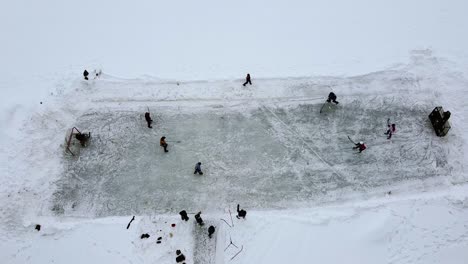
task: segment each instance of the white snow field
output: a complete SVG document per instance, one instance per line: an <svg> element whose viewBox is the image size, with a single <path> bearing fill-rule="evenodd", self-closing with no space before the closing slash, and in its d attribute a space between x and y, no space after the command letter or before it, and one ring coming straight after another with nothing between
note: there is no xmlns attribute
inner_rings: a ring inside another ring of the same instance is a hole
<svg viewBox="0 0 468 264"><path fill-rule="evenodd" d="M81 1L74 3L53 0L3 2L0 11L1 47L0 113L0 263L176 263L176 250L182 250L187 264L258 263L363 263L466 264L468 260L468 175L466 170L468 145L468 51L468 4L461 0L370 1L221 1L205 0L184 3L171 1ZM66 133L74 126L92 135L89 146L74 157L64 151ZM452 127L446 137L436 137L427 116L438 105L451 112ZM388 141L385 134L387 117L397 124L397 133ZM348 138L365 141L369 149L357 154ZM83 69L104 71L98 79L82 80ZM322 106L330 90L336 92L340 104ZM153 129L147 129L143 114L149 109L154 120ZM167 136L170 152L164 153L158 142L161 136ZM247 219L236 219L236 204L247 210ZM241 86L246 72L251 73L253 85ZM197 226L193 215L201 211L205 225ZM203 175L192 174L197 161L202 162ZM188 211L189 221L180 220L180 210ZM217 229L211 239L206 232L211 224ZM126 228L133 215L136 219Z"/></svg>

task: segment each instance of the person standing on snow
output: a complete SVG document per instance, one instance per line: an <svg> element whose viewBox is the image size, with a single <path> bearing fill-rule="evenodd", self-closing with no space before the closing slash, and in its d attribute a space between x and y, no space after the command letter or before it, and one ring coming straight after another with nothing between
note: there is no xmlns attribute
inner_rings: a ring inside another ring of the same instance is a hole
<svg viewBox="0 0 468 264"><path fill-rule="evenodd" d="M330 92L328 96L328 99L326 100L328 103L332 102L336 104L340 103L336 101L337 97L333 92Z"/></svg>
<svg viewBox="0 0 468 264"><path fill-rule="evenodd" d="M187 221L189 220L189 218L186 211L185 210L181 210L183 211L179 212L180 215L182 220Z"/></svg>
<svg viewBox="0 0 468 264"><path fill-rule="evenodd" d="M393 124L390 124L390 119L387 119L387 122L388 130L383 134L388 135L387 138L387 139L391 139L392 135L396 132L396 126L393 122Z"/></svg>
<svg viewBox="0 0 468 264"><path fill-rule="evenodd" d="M88 79L89 72L85 69L83 73L83 75L85 80L89 80Z"/></svg>
<svg viewBox="0 0 468 264"><path fill-rule="evenodd" d="M238 215L236 216L239 220L241 218L245 219L247 212L245 210L241 209L240 210L240 206L238 203L237 207L237 211Z"/></svg>
<svg viewBox="0 0 468 264"><path fill-rule="evenodd" d="M160 142L160 146L164 148L164 152L168 152L167 148L168 146L168 145L165 140L166 138L164 135L162 138L161 136Z"/></svg>
<svg viewBox="0 0 468 264"><path fill-rule="evenodd" d="M246 81L247 82L243 83L243 87L244 85L245 87L248 82L251 86L252 85L251 80L250 74L248 73L246 77Z"/></svg>
<svg viewBox="0 0 468 264"><path fill-rule="evenodd" d="M201 226L205 225L204 224L204 223L200 215L201 215L201 212L199 212L194 216L197 223Z"/></svg>
<svg viewBox="0 0 468 264"><path fill-rule="evenodd" d="M203 172L201 170L201 162L198 162L195 167L195 169L194 174L199 173L199 175L203 175Z"/></svg>
<svg viewBox="0 0 468 264"><path fill-rule="evenodd" d="M354 145L356 146L352 148L354 149L358 149L359 150L359 154L360 153L366 149L366 144L365 146L364 142L360 141L360 142Z"/></svg>
<svg viewBox="0 0 468 264"><path fill-rule="evenodd" d="M152 125L153 120L151 119L150 114L151 113L147 112L145 114L145 119L148 125L148 128L152 128L151 123Z"/></svg>
<svg viewBox="0 0 468 264"><path fill-rule="evenodd" d="M215 231L215 227L211 225L208 229L208 234L209 238L212 238L212 235Z"/></svg>

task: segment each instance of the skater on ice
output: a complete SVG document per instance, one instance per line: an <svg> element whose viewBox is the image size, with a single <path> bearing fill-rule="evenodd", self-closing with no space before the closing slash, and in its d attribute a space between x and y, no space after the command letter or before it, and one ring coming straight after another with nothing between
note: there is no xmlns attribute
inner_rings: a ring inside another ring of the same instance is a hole
<svg viewBox="0 0 468 264"><path fill-rule="evenodd" d="M337 100L336 102L337 96L332 92L330 92L328 96L328 99L326 100L328 103L332 102L336 104L340 103Z"/></svg>
<svg viewBox="0 0 468 264"><path fill-rule="evenodd" d="M85 69L83 73L83 75L85 80L89 80L88 79L89 72Z"/></svg>
<svg viewBox="0 0 468 264"><path fill-rule="evenodd" d="M204 224L203 220L200 215L201 215L201 212L198 212L195 216L196 222L201 226L205 225Z"/></svg>
<svg viewBox="0 0 468 264"><path fill-rule="evenodd" d="M250 74L248 73L246 77L246 80L244 84L243 82L243 86L246 86L247 83L251 85L252 85L251 80Z"/></svg>
<svg viewBox="0 0 468 264"><path fill-rule="evenodd" d="M199 175L203 175L203 172L201 170L201 162L199 162L195 165L195 169L194 174L199 173Z"/></svg>
<svg viewBox="0 0 468 264"><path fill-rule="evenodd" d="M162 138L161 136L160 142L160 146L164 148L164 152L166 152L167 154L168 150L167 151L168 144L166 143L166 139L165 141L166 137L164 135Z"/></svg>
<svg viewBox="0 0 468 264"><path fill-rule="evenodd" d="M145 114L145 119L147 123L148 127L148 128L152 128L151 123L152 125L153 120L151 119L150 114L151 113L147 112Z"/></svg>
<svg viewBox="0 0 468 264"><path fill-rule="evenodd" d="M396 125L394 123L390 124L390 119L387 119L387 127L388 127L387 131L383 134L387 135L387 139L391 139L392 135L396 132Z"/></svg>
<svg viewBox="0 0 468 264"><path fill-rule="evenodd" d="M366 149L366 144L365 146L364 142L361 141L357 143L356 143L354 148L353 146L353 149L357 149L359 150L359 154L360 153Z"/></svg>
<svg viewBox="0 0 468 264"><path fill-rule="evenodd" d="M238 203L237 207L237 211L238 215L236 216L239 220L241 218L245 219L247 212L245 210L241 209L240 210L240 206Z"/></svg>

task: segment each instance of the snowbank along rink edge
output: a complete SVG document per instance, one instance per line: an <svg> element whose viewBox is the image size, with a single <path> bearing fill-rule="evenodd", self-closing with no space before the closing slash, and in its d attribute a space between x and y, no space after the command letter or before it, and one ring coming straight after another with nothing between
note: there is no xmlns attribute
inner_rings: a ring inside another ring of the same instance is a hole
<svg viewBox="0 0 468 264"><path fill-rule="evenodd" d="M76 126L85 131L91 131L93 136L89 147L82 150L79 158L63 155L63 174L57 183L50 207L55 214L72 216L93 214L97 216L161 213L175 213L183 209L215 211L240 203L256 209L300 207L343 200L353 197L402 188L419 189L440 184L466 182L465 176L461 175L462 142L455 128L447 138L437 138L427 117L437 101L437 94L422 88L420 77L401 71L387 71L351 78L315 78L280 80L259 80L251 87L244 88L236 82L229 81L188 83L183 84L117 80L109 75L90 86L82 85L89 95L99 91L92 108L83 113L76 121ZM145 94L152 90L172 92L177 89L186 95L197 94L197 89L213 89L212 98L179 98L173 95L174 100L157 100ZM325 106L321 115L319 111L330 89L338 93L340 105ZM126 100L113 95L112 89L139 90L138 94ZM387 117L397 124L397 134L389 141L385 135ZM348 135L356 141L364 140L369 148L359 155L353 150ZM153 129L148 129L143 114L149 106L154 121ZM160 136L166 136L169 144L169 153L164 153L159 144ZM202 162L203 176L193 175L193 167L198 160Z"/></svg>

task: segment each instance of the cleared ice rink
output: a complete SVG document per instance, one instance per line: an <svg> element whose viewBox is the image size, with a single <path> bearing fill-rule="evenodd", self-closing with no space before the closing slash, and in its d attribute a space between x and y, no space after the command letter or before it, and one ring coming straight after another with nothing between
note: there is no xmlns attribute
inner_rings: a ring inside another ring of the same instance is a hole
<svg viewBox="0 0 468 264"><path fill-rule="evenodd" d="M153 129L148 129L144 120L145 107L112 107L91 109L77 120L76 126L93 133L90 146L82 150L79 158L63 157L63 177L56 183L57 189L54 195L52 209L57 214L73 215L94 214L99 216L160 213L167 212L176 213L185 208L188 212L221 210L239 203L251 209L284 208L342 200L353 195L397 190L404 182L408 186L424 184L424 180L451 174L453 161L447 158L448 146L434 134L427 117L434 106L430 97L422 97L416 105L413 99L405 95L391 94L375 96L363 94L338 98L339 105L324 106L323 114L318 114L323 100L308 100L300 97L269 100L241 100L228 102L200 101L201 108L181 103L152 105ZM397 133L390 141L385 136L387 117L397 124ZM355 141L364 140L369 148L359 155L353 150L348 135ZM167 136L169 153L164 153L159 143L160 136ZM194 164L202 161L203 176L193 174Z"/></svg>

